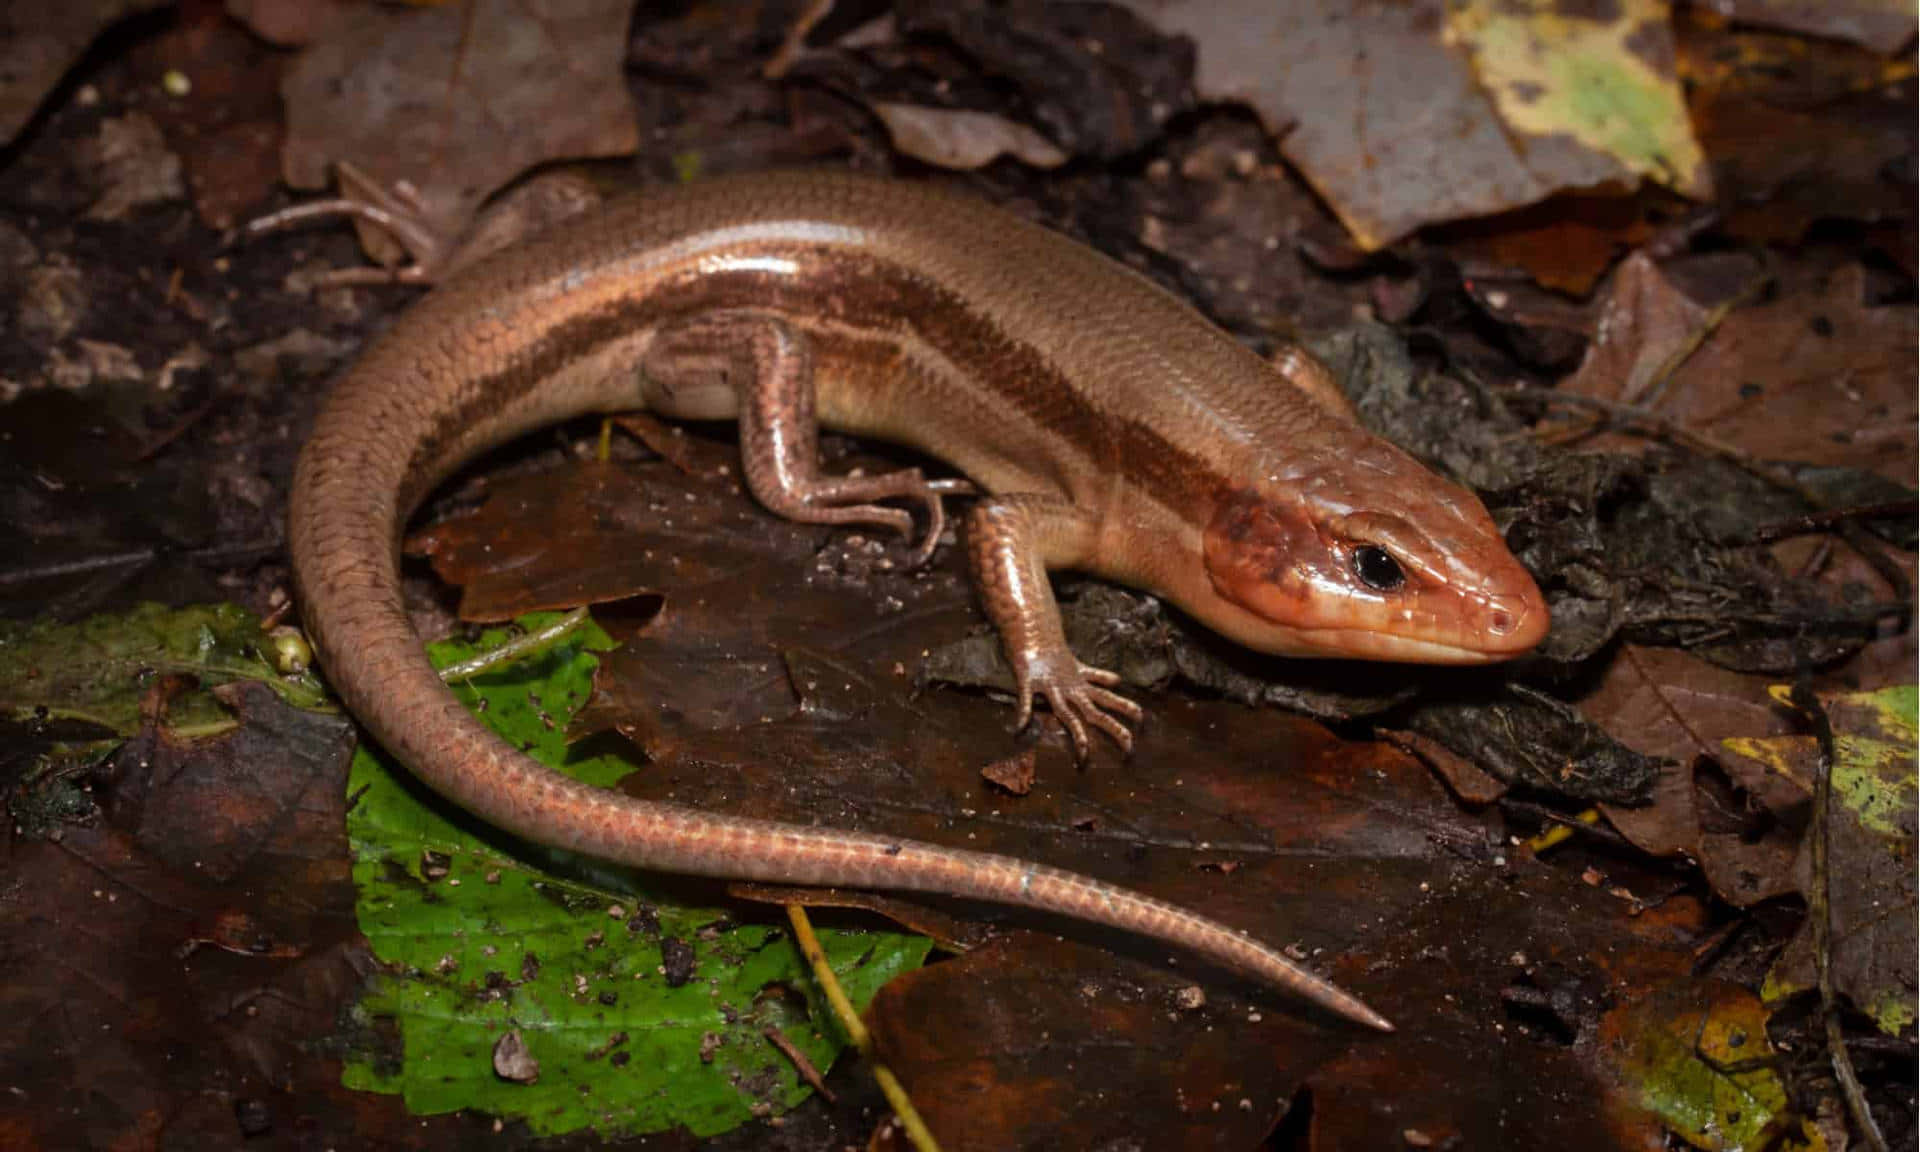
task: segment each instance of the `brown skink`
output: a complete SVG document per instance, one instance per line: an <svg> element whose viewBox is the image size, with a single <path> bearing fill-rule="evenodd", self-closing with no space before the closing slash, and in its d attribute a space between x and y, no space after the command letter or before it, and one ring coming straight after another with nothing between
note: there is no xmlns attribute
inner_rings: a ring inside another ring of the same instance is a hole
<svg viewBox="0 0 1920 1152"><path fill-rule="evenodd" d="M1066 645L1046 571L1069 567L1156 592L1232 640L1271 653L1450 663L1498 661L1534 646L1548 627L1543 600L1477 499L1361 429L1328 400L1326 372L1300 353L1265 362L1143 277L1087 248L983 204L921 187L843 174L789 173L722 180L621 202L484 261L430 294L372 346L334 390L300 458L290 502L291 552L309 634L336 690L372 736L436 791L489 822L536 841L647 869L786 883L917 890L1046 910L1155 937L1258 976L1358 1022L1390 1029L1371 1008L1236 930L1158 900L1035 863L878 836L713 815L585 787L531 760L473 719L436 677L402 607L396 544L412 509L463 461L522 432L577 415L644 408L680 419L738 418L748 486L769 509L796 520L913 530L912 507L928 517L921 556L941 534L943 499L965 487L907 472L850 478L819 473L818 425L909 444L960 469L986 494L967 511L966 540L981 595L1017 673L1021 722L1042 695L1084 753L1091 725L1127 747L1139 707L1112 690L1116 677L1078 662Z"/></svg>

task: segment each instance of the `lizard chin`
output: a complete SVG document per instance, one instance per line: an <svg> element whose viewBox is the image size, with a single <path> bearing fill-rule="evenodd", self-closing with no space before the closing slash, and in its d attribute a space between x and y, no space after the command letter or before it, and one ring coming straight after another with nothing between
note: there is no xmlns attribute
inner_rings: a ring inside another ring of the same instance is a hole
<svg viewBox="0 0 1920 1152"><path fill-rule="evenodd" d="M1248 648L1284 657L1311 659L1350 659L1380 662L1459 666L1492 664L1513 659L1534 648L1546 633L1547 613L1543 604L1523 616L1511 630L1503 634L1478 631L1467 641L1442 634L1399 632L1367 626L1304 627L1286 624L1220 596L1206 611L1197 613L1210 628Z"/></svg>
<svg viewBox="0 0 1920 1152"><path fill-rule="evenodd" d="M1309 650L1304 655L1327 658L1347 658L1386 662L1438 665L1480 665L1506 661L1523 654L1537 643L1537 639L1522 646L1511 648L1468 647L1444 641L1360 630L1310 630L1299 634Z"/></svg>

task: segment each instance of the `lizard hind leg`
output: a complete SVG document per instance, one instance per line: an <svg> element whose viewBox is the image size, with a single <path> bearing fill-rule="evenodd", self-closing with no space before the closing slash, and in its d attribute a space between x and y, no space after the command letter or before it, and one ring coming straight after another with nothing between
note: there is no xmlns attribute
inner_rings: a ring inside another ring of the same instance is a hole
<svg viewBox="0 0 1920 1152"><path fill-rule="evenodd" d="M973 494L972 486L963 480L928 480L917 467L868 476L823 476L819 469L817 406L812 357L804 335L776 315L727 311L673 324L656 333L641 364L647 408L666 416L697 419L738 415L744 476L755 497L772 512L800 523L879 526L911 540L915 526L911 512L879 503L897 499L923 508L928 525L911 558L915 567L929 560L945 528L944 496Z"/></svg>

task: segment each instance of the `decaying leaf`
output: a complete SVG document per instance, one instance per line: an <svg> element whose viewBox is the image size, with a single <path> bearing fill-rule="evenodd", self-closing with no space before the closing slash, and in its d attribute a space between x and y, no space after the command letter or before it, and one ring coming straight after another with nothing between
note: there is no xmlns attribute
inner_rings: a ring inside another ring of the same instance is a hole
<svg viewBox="0 0 1920 1152"><path fill-rule="evenodd" d="M1510 267L1523 271L1538 285L1579 298L1586 295L1621 255L1654 236L1645 197L1565 194L1490 218L1437 227L1429 235L1459 260L1476 300L1495 305L1505 302L1489 299L1487 293L1504 290L1499 274ZM1567 327L1557 316L1529 316L1524 305L1496 309L1531 330ZM1574 312L1583 328L1590 320L1586 312Z"/></svg>
<svg viewBox="0 0 1920 1152"><path fill-rule="evenodd" d="M622 74L630 6L621 0L475 0L471 4L419 6L356 5L344 11L302 55L282 87L289 125L284 160L286 182L299 189L325 188L339 162L350 161L383 186L409 185L417 191L423 225L436 236L459 237L482 201L522 173L546 161L626 155L639 145L635 114Z"/></svg>
<svg viewBox="0 0 1920 1152"><path fill-rule="evenodd" d="M1825 0L1819 3L1806 3L1801 0L1727 0L1718 12L1742 23L1799 31L1818 36L1853 41L1879 53L1890 54L1913 42L1916 25L1915 7L1904 0Z"/></svg>
<svg viewBox="0 0 1920 1152"><path fill-rule="evenodd" d="M759 818L824 822L1024 856L1115 879L1282 941L1399 1020L1404 1031L1384 1049L1282 1001L1200 972L1162 946L1106 936L1071 969L1008 940L975 968L917 977L930 990L968 979L968 1014L951 1025L975 1047L905 1040L902 1074L916 1078L953 1147L995 1148L1066 1136L1060 1101L1133 1100L1125 1127L1136 1132L1259 1130L1310 1080L1317 1124L1350 1138L1332 1146L1369 1147L1409 1126L1490 1136L1489 1117L1525 1112L1542 1131L1591 1131L1616 1097L1563 1090L1594 1075L1588 1048L1566 1049L1564 1035L1597 1036L1599 1007L1645 980L1682 981L1706 922L1674 903L1662 917L1536 862L1511 858L1483 815L1467 814L1423 766L1380 745L1346 744L1312 723L1270 710L1157 695L1133 756L1077 772L1044 718L1028 792L1011 796L979 775L1023 746L1001 705L971 692L913 686L923 654L978 627L977 610L949 552L930 574L887 567L898 547L774 520L719 477L654 463L574 468L499 484L482 515L494 528L461 527L461 575L518 603L523 591L569 583L582 596L643 591L662 599L660 610L602 662L589 730L616 728L644 746L651 766L625 785L641 795ZM1137 1088L1120 1088L1120 1060L1047 1059L1046 1099L1009 1091L1004 1108L981 1109L977 1091L949 1099L946 1086L1029 1083L1035 1046L1003 1044L997 1019L1068 1038L1077 1019L1130 1036L1196 986L1220 1030L1179 1048L1195 1062L1177 1085L1163 1085L1166 1040L1139 1032L1141 1068L1156 1070ZM1225 1117L1167 1115L1156 1102L1170 1086L1186 1099L1232 1101ZM1490 1042L1516 1046L1514 1059L1492 1064L1469 1057ZM1107 611L1110 629L1154 628L1152 619ZM914 1031L946 1036L942 1022L909 1010ZM574 544L541 551L535 524ZM619 500L602 505L611 472L624 473ZM1078 937L1074 925L1045 919L1034 926ZM1250 1064L1277 1071L1250 1079Z"/></svg>
<svg viewBox="0 0 1920 1152"><path fill-rule="evenodd" d="M1034 129L992 113L881 101L870 105L885 125L894 148L909 156L935 166L962 170L982 167L1005 154L1029 165L1042 169L1058 167L1069 157Z"/></svg>
<svg viewBox="0 0 1920 1152"><path fill-rule="evenodd" d="M900 36L914 42L943 41L957 48L1002 88L1011 87L1050 141L1074 156L1110 161L1142 151L1173 117L1192 107L1193 52L1186 43L1165 36L1120 5L1083 3L988 6L907 0L895 6Z"/></svg>
<svg viewBox="0 0 1920 1152"><path fill-rule="evenodd" d="M69 626L48 621L0 633L0 711L22 719L51 716L85 720L127 737L140 727L143 699L155 674L187 676L204 688L240 679L264 682L293 704L310 707L320 703L322 694L311 674L284 675L269 662L271 647L256 618L233 605L213 605L173 610L149 603L122 615L103 615ZM222 719L226 712L202 694L172 699L167 710L171 724L190 728Z"/></svg>
<svg viewBox="0 0 1920 1152"><path fill-rule="evenodd" d="M1691 129L1677 80L1666 0L1623 0L1596 19L1594 10L1537 0L1521 5L1481 2L1448 6L1447 42L1468 52L1476 79L1532 170L1553 169L1556 151L1571 147L1583 156L1561 163L1616 167L1602 179L1631 183L1633 177L1648 178L1690 197L1705 199L1712 195L1711 176Z"/></svg>
<svg viewBox="0 0 1920 1152"><path fill-rule="evenodd" d="M1626 645L1610 664L1596 691L1581 702L1582 711L1637 750L1668 760L1650 805L1643 807L1603 806L1608 821L1638 848L1658 856L1683 855L1698 862L1717 896L1742 908L1799 889L1792 871L1806 817L1805 790L1743 758L1723 755L1722 741L1786 734L1793 728L1766 692L1767 680L1723 669L1682 651Z"/></svg>
<svg viewBox="0 0 1920 1152"><path fill-rule="evenodd" d="M1767 33L1747 25L1723 26L1696 7L1676 14L1681 67L1694 126L1714 171L1719 232L1760 244L1794 245L1820 220L1851 220L1881 225L1890 235L1869 240L1913 274L1916 213L1914 186L1916 142L1912 115L1914 74L1912 56L1887 58L1837 43ZM1808 16L1842 11L1848 4L1790 5ZM1899 10L1910 37L1915 16L1912 4L1886 5Z"/></svg>
<svg viewBox="0 0 1920 1152"><path fill-rule="evenodd" d="M1204 98L1247 101L1364 248L1378 248L1426 224L1483 216L1537 202L1556 192L1652 177L1687 195L1706 195L1711 182L1690 133L1675 79L1666 4L1647 0L1615 5L1604 18L1562 13L1553 6L1450 5L1431 0L1408 4L1359 6L1304 0L1276 4L1266 0L1135 0L1130 6L1164 29L1192 36L1199 46L1197 83Z"/></svg>
<svg viewBox="0 0 1920 1152"><path fill-rule="evenodd" d="M0 57L7 65L0 69L0 145L9 142L29 122L42 100L100 33L131 14L166 7L171 0L10 0L0 18Z"/></svg>
<svg viewBox="0 0 1920 1152"><path fill-rule="evenodd" d="M1256 1148L1287 1108L1304 1070L1340 1047L1343 1037L1301 1030L1286 1012L1252 1012L1240 998L1211 995L1203 982L1165 976L1138 962L1119 967L1095 948L1019 931L956 959L905 976L883 989L867 1012L879 1058L899 1076L920 1111L950 1152L992 1152L1012 1148Z"/></svg>
<svg viewBox="0 0 1920 1152"><path fill-rule="evenodd" d="M0 904L0 929L11 973L0 985L0 1013L35 1025L0 1034L0 1056L16 1092L0 1113L0 1144L25 1148L150 1147L158 1117L175 1136L207 1148L231 1145L245 1129L312 1132L341 1147L416 1141L419 1121L390 1109L384 1118L338 1084L338 1065L326 1059L276 1059L276 1088L259 1092L212 1090L257 1075L268 1052L295 1053L334 1031L368 963L353 926L351 887L340 829L347 800L342 773L353 735L345 717L291 708L258 687L234 694L242 725L216 740L130 744L93 786L108 815L88 826L66 825L58 839L11 838L8 860L9 899ZM98 1100L83 1109L27 1107L29 1102L76 1093Z"/></svg>
<svg viewBox="0 0 1920 1152"><path fill-rule="evenodd" d="M1916 1019L1916 854L1916 705L1920 692L1911 684L1878 691L1821 696L1835 735L1826 887L1832 927L1832 974L1835 988L1889 1035L1910 1031ZM1729 750L1766 765L1811 791L1819 753L1810 736L1725 741ZM1808 923L1777 960L1762 993L1770 1003L1816 987L1812 923ZM1812 882L1810 848L1804 848L1795 871L1803 892ZM1775 690L1784 702L1786 689Z"/></svg>
<svg viewBox="0 0 1920 1152"><path fill-rule="evenodd" d="M1628 1098L1663 1122L1667 1129L1704 1152L1730 1152L1772 1146L1785 1136L1795 1147L1824 1152L1826 1144L1809 1120L1793 1111L1767 1032L1767 1011L1751 991L1737 986L1706 981L1656 993L1607 1013L1603 1047Z"/></svg>
<svg viewBox="0 0 1920 1152"><path fill-rule="evenodd" d="M1703 327L1708 314L1650 260L1635 255L1616 273L1598 336L1578 374L1563 386L1566 390L1650 409L1679 428L1705 435L1757 458L1866 469L1898 484L1911 486L1917 467L1913 430L1918 414L1911 350L1916 341L1915 310L1904 305L1869 307L1862 268L1852 264L1811 283L1792 283L1772 300L1735 309L1710 331Z"/></svg>

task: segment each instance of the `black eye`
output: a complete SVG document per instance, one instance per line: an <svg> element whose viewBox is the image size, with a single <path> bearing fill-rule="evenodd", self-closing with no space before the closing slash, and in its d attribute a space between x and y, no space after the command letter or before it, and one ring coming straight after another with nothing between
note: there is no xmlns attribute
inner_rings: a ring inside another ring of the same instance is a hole
<svg viewBox="0 0 1920 1152"><path fill-rule="evenodd" d="M1361 581L1371 588L1381 591L1390 591L1399 587L1405 582L1405 574L1399 563L1384 549L1374 545L1361 545L1353 550L1351 557L1352 568Z"/></svg>

